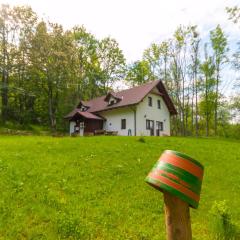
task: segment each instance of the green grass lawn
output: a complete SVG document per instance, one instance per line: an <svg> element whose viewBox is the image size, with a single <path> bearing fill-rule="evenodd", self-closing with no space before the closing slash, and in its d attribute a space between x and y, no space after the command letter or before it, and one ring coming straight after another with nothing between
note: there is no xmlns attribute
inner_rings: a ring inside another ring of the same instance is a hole
<svg viewBox="0 0 240 240"><path fill-rule="evenodd" d="M223 140L168 137L164 138L146 137L144 143L138 141L139 137L107 137L63 138L28 136L0 136L0 239L89 239L135 239L146 240L165 239L163 197L161 193L147 185L144 180L147 174L164 149L171 149L181 151L199 160L205 167L205 171L199 208L191 211L194 240L209 239L209 211L215 201L227 200L235 224L240 226L240 142Z"/></svg>

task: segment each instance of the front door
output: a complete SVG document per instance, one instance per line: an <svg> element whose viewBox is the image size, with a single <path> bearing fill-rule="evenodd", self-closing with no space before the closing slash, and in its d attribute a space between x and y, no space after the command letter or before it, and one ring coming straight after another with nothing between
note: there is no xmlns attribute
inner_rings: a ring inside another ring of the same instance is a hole
<svg viewBox="0 0 240 240"><path fill-rule="evenodd" d="M154 136L154 121L152 120L150 120L150 136Z"/></svg>
<svg viewBox="0 0 240 240"><path fill-rule="evenodd" d="M163 123L164 122L156 121L156 135L159 136L162 134L159 132L163 131Z"/></svg>
<svg viewBox="0 0 240 240"><path fill-rule="evenodd" d="M160 136L160 122L158 121L156 121L156 136Z"/></svg>

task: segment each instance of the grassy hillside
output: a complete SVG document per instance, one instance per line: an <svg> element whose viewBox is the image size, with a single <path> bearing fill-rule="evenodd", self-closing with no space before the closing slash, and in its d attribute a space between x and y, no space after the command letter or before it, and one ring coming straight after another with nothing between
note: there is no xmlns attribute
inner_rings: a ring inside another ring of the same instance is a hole
<svg viewBox="0 0 240 240"><path fill-rule="evenodd" d="M0 239L107 239L133 239L152 240L165 238L163 199L162 194L149 186L144 181L145 177L164 149L172 149L184 152L199 160L205 167L205 172L199 210L191 210L194 240L209 239L209 225L210 217L209 212L215 200L219 201L226 200L232 214L232 218L236 225L240 225L240 210L239 206L240 192L240 142L209 139L175 138L176 137L162 138L151 137L145 138L146 142L140 142L137 137L114 137L62 138L27 136L1 136L0 142Z"/></svg>

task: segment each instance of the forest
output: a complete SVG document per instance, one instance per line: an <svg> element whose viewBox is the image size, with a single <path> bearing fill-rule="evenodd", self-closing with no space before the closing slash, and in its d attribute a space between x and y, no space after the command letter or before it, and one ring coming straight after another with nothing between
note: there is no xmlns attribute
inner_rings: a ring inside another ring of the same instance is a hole
<svg viewBox="0 0 240 240"><path fill-rule="evenodd" d="M236 77L240 67L240 44L236 42L236 49L234 53L230 47L227 36L219 24L210 31L207 39L200 34L197 25L185 26L181 25L177 27L172 37L161 42L153 42L142 54L142 58L132 63L128 63L116 39L108 36L100 40L82 25L77 25L71 29L64 29L62 25L44 20L28 6L18 6L0 5L0 12L0 107L0 126L16 125L20 128L29 128L33 125L43 126L53 131L66 131L67 123L63 118L80 100L87 100L126 87L134 86L160 78L164 83L178 111L178 115L172 118L172 134L178 136L216 136L240 138L240 83L238 79L227 79L226 72L230 69L236 71ZM229 17L229 21L240 26L240 8L236 7L226 8Z"/></svg>

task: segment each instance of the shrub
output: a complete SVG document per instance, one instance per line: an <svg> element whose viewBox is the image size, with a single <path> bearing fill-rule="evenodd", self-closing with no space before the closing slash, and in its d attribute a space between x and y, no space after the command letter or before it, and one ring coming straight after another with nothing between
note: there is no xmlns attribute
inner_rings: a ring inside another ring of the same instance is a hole
<svg viewBox="0 0 240 240"><path fill-rule="evenodd" d="M138 141L142 143L145 143L146 141L144 137L142 136L138 138Z"/></svg>
<svg viewBox="0 0 240 240"><path fill-rule="evenodd" d="M210 211L210 219L211 217L210 224L211 230L213 238L213 239L220 240L235 240L236 238L236 228L232 221L232 218L229 209L225 200L221 201L215 201Z"/></svg>

